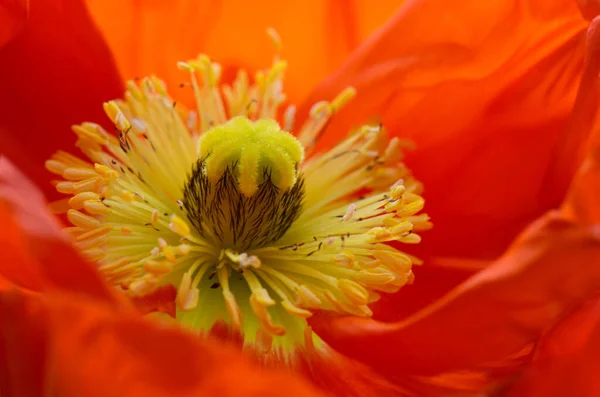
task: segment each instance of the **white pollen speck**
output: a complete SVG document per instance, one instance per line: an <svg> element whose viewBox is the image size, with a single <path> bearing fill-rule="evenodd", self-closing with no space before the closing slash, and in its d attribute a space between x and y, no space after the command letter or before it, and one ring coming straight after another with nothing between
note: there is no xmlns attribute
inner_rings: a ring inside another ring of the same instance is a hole
<svg viewBox="0 0 600 397"><path fill-rule="evenodd" d="M356 209L356 205L353 203L351 203L348 208L345 214L342 219L345 223L346 222L350 221L353 217Z"/></svg>

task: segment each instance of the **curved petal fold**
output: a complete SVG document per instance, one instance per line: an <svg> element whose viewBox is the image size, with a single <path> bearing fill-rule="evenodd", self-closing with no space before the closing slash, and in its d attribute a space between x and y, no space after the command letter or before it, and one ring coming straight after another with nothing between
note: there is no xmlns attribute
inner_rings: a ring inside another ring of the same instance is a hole
<svg viewBox="0 0 600 397"><path fill-rule="evenodd" d="M70 130L71 125L88 120L99 122L110 121L103 115L102 102L123 95L122 84L111 54L99 33L92 23L82 0L30 0L29 17L21 33L9 43L0 49L0 110L0 154L6 155L44 190L48 197L59 197L49 183L50 175L43 166L45 160L55 151L73 146L75 139Z"/></svg>
<svg viewBox="0 0 600 397"><path fill-rule="evenodd" d="M595 296L572 313L546 335L541 342L531 365L512 388L509 397L526 397L530 396L549 397L560 397L564 396L581 397L591 397L600 395L600 382L598 382L598 373L600 373L600 323L600 296Z"/></svg>

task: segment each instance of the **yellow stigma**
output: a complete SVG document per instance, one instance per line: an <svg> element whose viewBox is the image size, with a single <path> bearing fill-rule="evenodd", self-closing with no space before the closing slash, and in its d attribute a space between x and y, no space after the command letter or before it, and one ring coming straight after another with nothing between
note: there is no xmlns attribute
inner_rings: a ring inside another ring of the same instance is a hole
<svg viewBox="0 0 600 397"><path fill-rule="evenodd" d="M212 183L216 183L223 175L227 168L234 170L241 191L244 195L249 197L255 194L259 186L268 178L278 189L286 190L292 187L296 182L298 165L303 161L304 150L300 142L289 133L281 130L277 122L273 120L259 120L254 122L244 117L236 117L221 125L215 126L200 137L198 144L198 158L205 159L205 171L208 178Z"/></svg>
<svg viewBox="0 0 600 397"><path fill-rule="evenodd" d="M412 266L420 263L418 259L399 250L402 245L419 243L418 232L431 227L420 192L422 187L402 162L405 144L381 126L366 125L351 131L326 153L310 153L336 113L357 93L350 86L330 102L315 103L304 125L295 126L295 106L279 109L286 99L281 87L286 64L277 58L269 69L258 71L251 80L247 72L241 70L231 85L220 83L221 67L204 55L178 65L191 78L181 89L193 89L197 101L193 110L171 98L164 83L155 77L128 82L124 99L104 103L104 111L115 126L114 134L91 122L72 127L85 160L59 150L46 164L47 169L61 178L53 182L58 191L69 196L58 208L68 206L67 217L72 225L66 229L76 247L99 268L109 282L130 296L143 296L164 285L176 286L177 321L195 330L208 332L216 322L224 321L241 333L245 344L270 357L292 354L297 347L310 348L319 344L319 337L310 333L306 320L316 310L361 316L371 316L370 304L378 300L381 293L393 293L413 281ZM280 47L279 37L270 32L275 43Z"/></svg>

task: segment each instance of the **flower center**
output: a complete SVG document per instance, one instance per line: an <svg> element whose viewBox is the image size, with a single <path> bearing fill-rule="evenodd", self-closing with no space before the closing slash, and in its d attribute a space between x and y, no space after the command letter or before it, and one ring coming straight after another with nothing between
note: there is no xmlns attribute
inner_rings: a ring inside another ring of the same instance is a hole
<svg viewBox="0 0 600 397"><path fill-rule="evenodd" d="M304 193L303 180L297 180L297 168L303 159L304 151L302 145L289 133L281 130L274 120L261 120L253 122L244 117L237 117L208 131L198 141L198 159L184 188L184 206L189 220L204 239L214 238L213 244L240 251L263 246L279 239L300 215Z"/></svg>
<svg viewBox="0 0 600 397"><path fill-rule="evenodd" d="M420 242L417 232L431 227L428 216L420 213L425 203L420 194L421 187L401 161L404 143L397 138L390 138L381 126L364 126L355 130L326 153L310 153L332 117L355 93L348 88L331 102L316 103L303 127L294 130L294 106L289 106L278 120L278 109L284 99L281 89L285 63L277 60L270 69L258 72L252 85L243 70L231 86L219 86L220 66L202 56L179 66L191 75L191 86L196 94L197 110L188 109L170 98L163 83L154 77L128 83L125 99L106 103L104 109L117 128L117 137L90 122L72 128L78 137L77 144L88 161L60 151L45 163L47 169L63 178L54 182L57 190L72 197L61 203L72 226L67 229L75 244L87 258L98 263L99 269L113 285L131 295L145 295L161 285L177 286L177 320L194 329L208 331L216 322L224 321L240 331L246 343L266 352L276 348L288 352L319 339L311 333L305 322L314 309L370 317L369 304L379 299L381 293L393 293L414 279L411 267L420 261L387 243L411 244Z"/></svg>

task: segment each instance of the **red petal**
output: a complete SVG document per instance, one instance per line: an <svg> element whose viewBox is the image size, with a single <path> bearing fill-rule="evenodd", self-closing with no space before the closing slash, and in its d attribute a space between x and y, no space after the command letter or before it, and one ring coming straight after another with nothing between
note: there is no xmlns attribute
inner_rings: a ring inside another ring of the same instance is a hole
<svg viewBox="0 0 600 397"><path fill-rule="evenodd" d="M487 261L481 263L464 260L455 260L448 258L433 258L423 266L414 266L413 271L415 275L415 280L414 284L407 285L395 294L383 294L382 298L370 306L374 314L373 318L380 321L399 321L435 302L452 289L489 264Z"/></svg>
<svg viewBox="0 0 600 397"><path fill-rule="evenodd" d="M600 223L600 133L598 129L598 110L600 103L600 17L595 18L588 31L587 58L586 67L574 113L578 116L574 121L571 136L587 136L592 131L596 130L587 142L587 146L582 144L578 146L569 145L569 141L565 142L565 146L563 159L571 157L576 153L587 151L587 155L572 183L567 197L563 205L565 211L581 222L588 223Z"/></svg>
<svg viewBox="0 0 600 397"><path fill-rule="evenodd" d="M598 15L600 15L600 1L596 0L576 0L580 8L582 13L586 19L590 20L594 19Z"/></svg>
<svg viewBox="0 0 600 397"><path fill-rule="evenodd" d="M424 183L427 208L436 226L423 241L440 256L493 258L501 254L517 232L534 218L560 203L566 188L552 187L542 191L542 181L553 158L553 151L559 136L566 126L574 100L583 59L583 41L586 24L574 1L519 0L507 1L454 1L450 12L445 0L414 0L406 3L391 21L358 50L340 70L322 83L303 107L304 111L316 100L329 99L347 85L355 85L359 96L332 121L329 138L334 141L353 124L366 121L373 116L382 116L383 124L395 134L416 141L417 150L407 156L407 163ZM575 168L564 169L568 180Z"/></svg>
<svg viewBox="0 0 600 397"><path fill-rule="evenodd" d="M600 370L600 298L597 296L583 305L545 336L540 345L536 356L532 365L514 387L509 396L514 397L527 397L531 396L548 397L594 397L600 395L600 381L598 377Z"/></svg>
<svg viewBox="0 0 600 397"><path fill-rule="evenodd" d="M0 356L8 370L2 386L8 397L55 395L66 396L140 396L151 397L174 396L214 396L229 397L254 395L279 397L283 389L289 397L317 396L322 395L288 373L263 370L253 367L234 350L222 347L212 341L204 341L193 335L175 328L154 324L140 317L124 315L98 303L69 296L47 296L42 299L13 293L0 295L0 350L8 354Z"/></svg>
<svg viewBox="0 0 600 397"><path fill-rule="evenodd" d="M0 4L0 48L10 41L19 34L23 27L27 18L28 12L28 0L8 0Z"/></svg>
<svg viewBox="0 0 600 397"><path fill-rule="evenodd" d="M564 219L554 213L546 216L529 227L503 257L456 288L442 299L406 320L398 323L384 323L358 318L328 318L318 315L312 322L315 331L340 352L362 361L389 375L408 374L430 374L438 372L470 368L497 361L502 361L524 349L538 338L543 330L550 326L571 306L580 302L600 287L600 268L589 265L600 262L600 236L597 229L585 227Z"/></svg>
<svg viewBox="0 0 600 397"><path fill-rule="evenodd" d="M75 140L70 130L71 125L88 120L102 122L108 119L103 115L102 102L122 95L123 89L111 55L91 21L81 0L31 0L29 19L22 33L3 48L0 54L0 107L2 111L0 122L0 149L48 194L57 198L56 193L49 183L50 175L44 168L44 162L56 149L72 147Z"/></svg>

